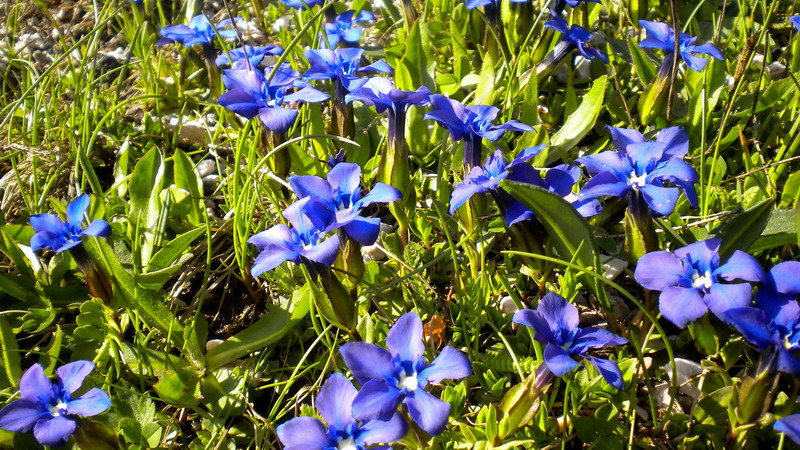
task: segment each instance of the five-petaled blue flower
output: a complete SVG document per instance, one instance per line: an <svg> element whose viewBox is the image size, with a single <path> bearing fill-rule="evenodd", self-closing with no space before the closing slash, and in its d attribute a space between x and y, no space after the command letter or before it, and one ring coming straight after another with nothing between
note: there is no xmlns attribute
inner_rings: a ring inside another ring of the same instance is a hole
<svg viewBox="0 0 800 450"><path fill-rule="evenodd" d="M762 352L768 348L774 351L774 364L778 371L800 375L800 360L793 354L800 349L800 308L796 299L800 297L800 279L797 275L800 271L800 262L788 261L776 265L769 273L764 281L764 286L759 289L756 298L756 308L750 307L731 309L725 312L724 317L728 323L737 328L747 340L758 347Z"/></svg>
<svg viewBox="0 0 800 450"><path fill-rule="evenodd" d="M790 23L797 29L800 30L800 15L796 15L789 18Z"/></svg>
<svg viewBox="0 0 800 450"><path fill-rule="evenodd" d="M383 183L377 183L371 191L362 197L360 185L361 168L357 163L342 163L338 164L329 171L326 180L316 176L291 176L288 180L293 190L300 199L310 197L323 202L333 213L332 219L324 230L329 231L341 228L351 237L363 245L372 245L377 238L380 230L380 219L363 217L360 215L366 207L375 203L387 203L401 199L401 193L393 187Z"/></svg>
<svg viewBox="0 0 800 450"><path fill-rule="evenodd" d="M218 66L233 65L237 68L247 68L247 64L240 66L236 66L236 62L248 60L251 68L257 68L264 58L269 55L276 56L283 54L284 50L281 46L274 45L270 45L258 47L254 47L249 45L245 45L242 47L235 48L226 53L224 53L216 58L215 63Z"/></svg>
<svg viewBox="0 0 800 450"><path fill-rule="evenodd" d="M309 417L296 417L279 426L276 431L281 443L288 449L319 450L346 449L359 450L375 444L390 444L404 437L407 432L406 420L396 411L388 421L372 420L364 422L355 418L352 413L352 405L358 391L353 387L352 383L339 373L334 373L325 382L316 398L315 407L327 424L327 429L320 419Z"/></svg>
<svg viewBox="0 0 800 450"><path fill-rule="evenodd" d="M429 366L424 355L423 325L417 313L407 313L400 317L387 335L386 342L389 351L368 343L356 342L345 344L340 350L345 362L362 386L352 405L353 416L362 420L388 420L394 415L397 407L401 402L406 406L411 417L421 428L431 435L439 434L447 424L450 405L424 390L431 383L439 383L443 380L464 378L472 373L470 362L462 353L447 345Z"/></svg>
<svg viewBox="0 0 800 450"><path fill-rule="evenodd" d="M337 235L325 238L325 230L334 217L334 212L324 203L311 197L307 197L296 202L285 209L283 215L292 226L291 228L284 224L276 225L251 237L247 242L255 245L260 252L251 269L252 275L256 277L275 268L287 260L298 264L309 261L329 266L333 263L338 254L340 243Z"/></svg>
<svg viewBox="0 0 800 450"><path fill-rule="evenodd" d="M355 101L359 101L369 106L375 107L378 113L390 111L396 114L402 112L406 111L408 107L412 105L421 106L428 104L431 93L427 87L423 86L415 91L409 91L397 89L392 81L386 78L380 77L370 77L358 88L353 90L345 96L345 101L349 103Z"/></svg>
<svg viewBox="0 0 800 450"><path fill-rule="evenodd" d="M581 191L581 198L586 199L608 196L623 197L640 193L652 212L659 216L672 214L682 189L693 208L697 206L697 197L693 185L699 178L697 171L682 159L688 151L688 135L679 127L668 128L660 131L655 141L644 141L642 134L634 130L609 127L614 144L618 151L607 151L579 158L575 161L586 167L587 171L593 176ZM664 186L666 182L678 187Z"/></svg>
<svg viewBox="0 0 800 450"><path fill-rule="evenodd" d="M461 183L457 184L452 191L449 211L451 215L468 201L474 194L500 191L499 185L501 181L511 176L517 166L522 166L524 162L536 156L545 146L538 146L523 149L510 163L506 162L501 150L497 150L488 158L483 166L474 166ZM511 225L518 221L506 216L506 221ZM510 205L501 205L501 207Z"/></svg>
<svg viewBox="0 0 800 450"><path fill-rule="evenodd" d="M363 33L363 28L354 26L361 22L375 21L375 16L369 11L362 10L357 13L353 10L348 10L337 16L334 21L325 24L326 37L331 48L335 48L341 41L351 44L355 44L360 41Z"/></svg>
<svg viewBox="0 0 800 450"><path fill-rule="evenodd" d="M56 370L58 377L57 382L53 383L46 377L43 367L38 363L29 368L23 375L19 384L21 398L10 403L0 411L0 429L15 432L33 432L35 437L40 444L50 446L64 445L77 428L76 416L94 416L107 410L112 405L109 396L99 388L92 388L79 397L73 399L73 395L81 386L85 378L95 367L92 362L81 360L63 365Z"/></svg>
<svg viewBox="0 0 800 450"><path fill-rule="evenodd" d="M466 0L465 5L468 10L477 9L475 8L486 6L498 8L501 0ZM527 3L529 0L509 0L513 3Z"/></svg>
<svg viewBox="0 0 800 450"><path fill-rule="evenodd" d="M585 58L589 60L596 58L608 63L606 55L598 49L587 45L592 38L592 34L588 31L581 27L576 25L568 26L567 21L555 11L551 10L551 17L544 25L562 33L562 40L568 47L560 51L565 53L574 47Z"/></svg>
<svg viewBox="0 0 800 450"><path fill-rule="evenodd" d="M796 414L787 416L775 422L774 429L785 434L797 444L800 445L800 414ZM799 15L794 17L800 17Z"/></svg>
<svg viewBox="0 0 800 450"><path fill-rule="evenodd" d="M228 109L248 119L258 116L262 124L271 131L280 134L286 133L296 120L299 112L295 109L282 106L296 102L308 102L313 103L325 101L330 96L317 90L298 79L298 73L285 66L280 66L272 80L268 81L264 72L259 70L243 69L230 69L223 72L223 82L229 90L220 96L218 103ZM301 89L291 93L296 87Z"/></svg>
<svg viewBox="0 0 800 450"><path fill-rule="evenodd" d="M361 66L361 61L364 50L360 48L338 48L334 50L326 49L312 49L304 51L304 55L309 62L310 66L303 76L306 80L322 80L329 79L336 82L347 91L357 88L367 80L359 79L356 75L360 73L377 72L392 73L393 69L385 61L381 60L366 66ZM340 96L343 102L345 93Z"/></svg>
<svg viewBox="0 0 800 450"><path fill-rule="evenodd" d="M635 272L635 280L647 289L661 291L659 299L659 308L662 316L677 326L682 328L704 315L708 310L724 321L726 311L735 308L742 308L750 306L752 297L752 286L748 283L722 283L738 280L753 282L763 281L766 276L762 267L751 255L738 250L723 263L718 252L721 239L710 239L690 244L673 252L659 251L648 253L639 259Z"/></svg>
<svg viewBox="0 0 800 450"><path fill-rule="evenodd" d="M681 57L685 62L689 68L695 71L700 71L704 68L708 60L694 55L707 55L719 60L724 60L724 56L717 47L710 43L706 43L701 45L693 45L697 38L681 33L679 47ZM647 32L645 39L640 42L640 47L645 48L659 49L663 50L667 53L673 53L675 44L673 27L666 23L640 20L639 23Z"/></svg>
<svg viewBox="0 0 800 450"><path fill-rule="evenodd" d="M233 24L234 21L240 21L242 18L228 19L222 20L215 26L211 24L205 15L201 14L191 18L188 26L184 25L178 25L168 26L161 29L160 33L166 42L177 42L187 47L191 47L196 44L200 44L206 46L211 45L217 32L222 38L235 38L236 34L235 30L229 29L221 29Z"/></svg>
<svg viewBox="0 0 800 450"><path fill-rule="evenodd" d="M303 10L314 7L314 6L322 4L326 0L280 0L281 2L294 9Z"/></svg>
<svg viewBox="0 0 800 450"><path fill-rule="evenodd" d="M527 309L516 311L512 321L535 329L534 339L545 345L544 354L546 368L554 375L560 377L574 370L580 364L574 357L588 360L596 368L609 384L620 390L624 389L622 375L616 362L591 356L587 352L613 346L625 345L627 340L608 331L594 327L579 328L579 314L577 308L562 297L552 292L545 295L540 301L536 310Z"/></svg>
<svg viewBox="0 0 800 450"><path fill-rule="evenodd" d="M83 194L70 202L66 209L67 221L63 223L58 216L49 213L32 215L29 220L36 233L31 239L31 249L35 251L47 249L57 252L63 252L81 244L81 236L106 237L111 234L111 228L106 221L98 219L93 221L84 229L80 229L84 214L89 207L90 199L88 195Z"/></svg>

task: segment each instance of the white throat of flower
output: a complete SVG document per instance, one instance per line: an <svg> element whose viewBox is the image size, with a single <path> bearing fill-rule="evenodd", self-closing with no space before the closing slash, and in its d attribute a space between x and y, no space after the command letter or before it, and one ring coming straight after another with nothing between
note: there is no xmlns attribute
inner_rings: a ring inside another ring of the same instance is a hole
<svg viewBox="0 0 800 450"><path fill-rule="evenodd" d="M696 272L693 274L692 281L693 279L692 286L695 288L701 288L709 289L713 284L710 271L707 271L702 275Z"/></svg>
<svg viewBox="0 0 800 450"><path fill-rule="evenodd" d="M629 176L628 181L628 185L635 186L633 187L639 188L644 187L646 183L647 174L639 175L637 176L635 171L632 171Z"/></svg>
<svg viewBox="0 0 800 450"><path fill-rule="evenodd" d="M63 411L67 409L67 404L62 401L61 401L55 405L50 407L49 410L51 414L53 417L57 417L61 415Z"/></svg>
<svg viewBox="0 0 800 450"><path fill-rule="evenodd" d="M346 438L340 439L337 442L337 450L357 450L357 446L355 441L351 436Z"/></svg>
<svg viewBox="0 0 800 450"><path fill-rule="evenodd" d="M397 387L400 389L405 389L411 392L417 389L419 385L416 372L410 375L406 374L405 370L400 376L397 383Z"/></svg>

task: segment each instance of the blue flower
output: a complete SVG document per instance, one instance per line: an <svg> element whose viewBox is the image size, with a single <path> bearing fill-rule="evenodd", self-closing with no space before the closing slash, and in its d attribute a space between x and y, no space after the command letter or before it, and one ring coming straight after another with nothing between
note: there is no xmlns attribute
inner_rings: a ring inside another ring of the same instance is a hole
<svg viewBox="0 0 800 450"><path fill-rule="evenodd" d="M314 6L322 4L326 1L324 0L280 0L281 2L294 9L303 10L314 7Z"/></svg>
<svg viewBox="0 0 800 450"><path fill-rule="evenodd" d="M396 408L401 402L406 406L411 417L421 428L431 435L439 434L447 424L450 405L424 390L431 383L439 383L443 380L464 378L472 373L470 362L462 353L447 345L432 363L428 365L424 354L425 346L422 340L423 332L422 322L416 313L407 313L400 317L387 335L386 342L389 351L368 343L356 342L345 344L340 350L345 362L362 386L352 405L353 416L362 420L389 420L396 412Z"/></svg>
<svg viewBox="0 0 800 450"><path fill-rule="evenodd" d="M462 182L456 185L451 195L449 211L451 215L468 201L474 194L491 192L500 190L499 183L510 176L516 166L528 166L522 163L536 156L545 146L537 146L523 149L510 163L506 162L501 150L497 150L488 158L483 166L474 166Z"/></svg>
<svg viewBox="0 0 800 450"><path fill-rule="evenodd" d="M364 50L359 48L338 48L334 50L324 49L315 49L305 50L304 55L310 63L310 68L304 73L303 77L308 80L321 80L330 79L335 81L348 91L359 87L363 83L367 80L360 80L355 76L359 73L374 72L392 73L392 69L386 62L381 60L366 66L361 66L361 60Z"/></svg>
<svg viewBox="0 0 800 450"><path fill-rule="evenodd" d="M794 414L776 421L774 425L774 429L785 434L797 444L800 445L800 414ZM794 17L800 17L799 15Z"/></svg>
<svg viewBox="0 0 800 450"><path fill-rule="evenodd" d="M799 30L800 30L800 15L796 15L798 16L791 16L789 19L790 23L796 28Z"/></svg>
<svg viewBox="0 0 800 450"><path fill-rule="evenodd" d="M685 193L691 205L697 208L697 197L693 184L697 182L699 177L695 169L681 159L688 150L688 137L679 126L660 131L656 140L645 142L643 136L634 130L609 127L617 152L607 151L579 158L575 161L584 165L592 177L581 192L581 199L587 199L608 196L622 197L640 193L652 212L659 216L669 215L674 209L681 191ZM666 182L678 187L667 187Z"/></svg>
<svg viewBox="0 0 800 450"><path fill-rule="evenodd" d="M341 41L351 44L355 44L360 41L363 33L363 28L359 27L355 27L356 23L374 21L375 17L371 12L363 10L357 13L353 10L348 10L337 16L334 21L325 24L326 37L331 48L335 48Z"/></svg>
<svg viewBox="0 0 800 450"><path fill-rule="evenodd" d="M276 225L251 237L247 242L255 245L260 252L251 269L252 275L256 277L277 267L285 261L291 261L297 264L308 262L312 262L330 266L334 261L338 254L340 243L337 235L325 238L325 231L328 225L334 219L334 214L327 205L311 197L306 197L294 203L284 210L283 215L292 227L282 224Z"/></svg>
<svg viewBox="0 0 800 450"><path fill-rule="evenodd" d="M701 317L709 310L718 317L724 320L724 312L730 309L750 306L752 297L752 286L748 283L723 283L738 280L753 282L763 281L766 277L763 269L753 256L738 250L723 263L718 252L721 239L710 239L690 244L671 253L666 251L651 252L639 259L635 272L636 281L649 290L661 291L659 299L659 308L662 316L677 326L681 328Z"/></svg>
<svg viewBox="0 0 800 450"><path fill-rule="evenodd" d="M223 38L236 38L236 31L232 29L223 30L222 28L232 25L234 21L238 21L242 20L241 18L227 19L221 21L214 27L205 15L201 14L191 18L188 26L184 25L180 25L168 26L161 29L160 33L166 42L177 42L187 47L191 47L196 44L211 45L216 34L215 31Z"/></svg>
<svg viewBox="0 0 800 450"><path fill-rule="evenodd" d="M95 367L92 362L80 360L63 365L56 370L58 376L57 383L51 383L40 364L35 364L24 373L20 381L20 399L11 402L0 411L0 429L15 432L33 432L35 437L40 444L50 446L63 446L77 428L77 416L92 416L102 413L110 407L111 403L109 396L99 388L92 388L79 397L73 399L73 395L81 386L85 378Z"/></svg>
<svg viewBox="0 0 800 450"><path fill-rule="evenodd" d="M53 214L39 214L30 216L30 223L36 233L31 239L31 249L35 251L47 249L60 253L70 249L81 244L81 236L106 237L111 234L111 228L106 221L98 219L93 221L84 229L80 229L84 214L89 207L90 199L88 195L82 194L70 203L66 208L67 222L62 222L59 217Z"/></svg>
<svg viewBox="0 0 800 450"><path fill-rule="evenodd" d="M560 377L576 369L580 363L575 358L585 359L595 367L610 385L620 390L624 389L622 375L616 362L591 356L587 352L613 346L625 345L628 340L602 329L594 327L579 328L579 314L577 308L562 297L552 292L545 295L540 301L536 310L527 309L516 311L512 321L535 329L534 339L545 345L544 354L546 368L554 375Z"/></svg>
<svg viewBox="0 0 800 450"><path fill-rule="evenodd" d="M270 45L259 47L253 47L248 44L243 47L234 48L227 53L229 54L224 53L216 58L215 63L218 66L232 65L236 66L236 62L248 60L252 68L256 68L267 55L276 56L283 54L284 50L281 46L274 45ZM235 68L247 69L247 65L243 65Z"/></svg>
<svg viewBox="0 0 800 450"><path fill-rule="evenodd" d="M309 86L304 82L298 80L298 73L285 66L281 66L271 81L267 81L265 73L259 70L243 69L231 69L223 71L223 81L228 91L221 95L218 101L219 104L245 118L250 119L257 116L263 125L274 133L285 134L294 123L298 115L298 110L282 106L297 102L309 102L313 103L325 101L329 96ZM296 92L290 92L298 88Z"/></svg>
<svg viewBox="0 0 800 450"><path fill-rule="evenodd" d="M441 126L447 129L452 139L456 141L464 141L464 166L469 170L480 163L481 157L481 139L484 138L491 141L496 141L507 131L533 131L532 127L514 120L498 125L493 123L499 113L499 109L493 106L481 105L475 105L465 106L456 100L438 94L430 95L432 110L425 115L423 119L433 119Z"/></svg>
<svg viewBox="0 0 800 450"><path fill-rule="evenodd" d="M427 87L423 86L415 91L408 91L396 89L394 84L391 80L381 77L370 77L360 87L351 91L346 95L345 100L348 103L355 101L359 101L369 106L374 106L379 114L388 111L395 113L404 112L412 105L421 106L428 104L431 93Z"/></svg>
<svg viewBox="0 0 800 450"><path fill-rule="evenodd" d="M555 10L551 10L551 17L544 25L562 33L562 41L566 46L553 53L565 53L574 48L585 58L589 60L597 58L607 63L608 59L605 54L598 49L587 45L592 38L592 34L588 31L581 27L576 25L569 27L565 19L560 16ZM560 58L555 59L560 61Z"/></svg>
<svg viewBox="0 0 800 450"><path fill-rule="evenodd" d="M484 6L495 7L495 8L499 7L501 0L466 0L465 5L468 10L472 10ZM527 3L529 0L509 0L513 3Z"/></svg>
<svg viewBox="0 0 800 450"><path fill-rule="evenodd" d="M311 417L300 417L292 419L277 427L277 435L283 445L288 449L320 450L341 449L365 449L367 445L382 444L390 444L403 438L407 432L407 424L401 415L395 411L388 421L372 420L364 422L355 418L352 413L352 403L358 392L343 375L334 372L325 383L316 398L315 405L317 410L328 425L327 429L321 420Z"/></svg>
<svg viewBox="0 0 800 450"><path fill-rule="evenodd" d="M375 203L387 203L401 199L401 193L396 189L384 183L376 183L372 191L362 197L360 185L361 168L357 163L342 163L338 164L330 170L326 180L316 176L291 176L288 180L293 190L300 199L310 197L323 203L333 212L332 218L325 228L327 232L341 227L351 237L363 245L372 245L377 238L380 230L380 218L362 218L361 214L366 207Z"/></svg>
<svg viewBox="0 0 800 450"><path fill-rule="evenodd" d="M695 71L701 71L707 63L706 59L694 55L707 55L719 60L724 60L724 56L713 44L709 43L698 45L693 45L697 38L681 33L679 46L681 59L683 59L689 68ZM660 22L655 22L640 20L640 25L644 27L647 32L645 39L640 42L639 46L643 48L659 49L663 50L667 53L673 53L675 44L673 28L668 24Z"/></svg>

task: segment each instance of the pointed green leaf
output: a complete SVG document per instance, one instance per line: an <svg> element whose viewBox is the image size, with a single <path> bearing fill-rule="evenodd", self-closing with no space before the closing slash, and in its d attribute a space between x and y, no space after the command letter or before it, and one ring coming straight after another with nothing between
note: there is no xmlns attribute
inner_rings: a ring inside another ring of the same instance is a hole
<svg viewBox="0 0 800 450"><path fill-rule="evenodd" d="M580 140L592 129L598 117L604 106L604 100L607 84L607 76L602 76L594 81L592 87L584 96L580 106L569 117L559 131L555 133L551 139L551 146L547 162L548 165L557 160L567 152L577 145Z"/></svg>

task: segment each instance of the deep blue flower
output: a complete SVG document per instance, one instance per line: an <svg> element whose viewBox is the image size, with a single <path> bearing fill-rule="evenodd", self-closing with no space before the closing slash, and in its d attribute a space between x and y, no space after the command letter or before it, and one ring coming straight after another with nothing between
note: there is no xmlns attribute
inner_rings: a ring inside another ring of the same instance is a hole
<svg viewBox="0 0 800 450"><path fill-rule="evenodd" d="M362 387L352 404L353 416L362 420L388 420L394 415L397 407L401 402L406 406L411 417L421 428L431 435L439 434L447 424L450 405L424 390L431 383L437 384L443 380L464 378L472 373L470 362L462 353L447 345L432 363L428 365L424 354L423 325L417 313L408 313L400 317L387 335L386 342L389 351L368 343L356 342L345 344L340 350L346 364Z"/></svg>
<svg viewBox="0 0 800 450"><path fill-rule="evenodd" d="M324 0L280 0L281 2L294 9L303 10L314 7L314 6L322 4L326 1Z"/></svg>
<svg viewBox="0 0 800 450"><path fill-rule="evenodd" d="M724 60L724 56L713 44L709 43L698 45L693 45L697 38L681 33L679 46L681 59L683 59L689 68L695 71L700 71L704 68L708 60L694 55L707 55L719 60ZM645 39L640 42L640 47L644 48L659 49L663 50L667 53L673 53L675 44L673 27L668 24L660 22L655 22L640 20L639 23L647 32Z"/></svg>
<svg viewBox="0 0 800 450"><path fill-rule="evenodd" d="M98 219L93 221L85 229L81 229L84 214L89 207L90 199L88 195L82 194L70 203L66 208L67 222L62 222L59 217L53 214L39 214L30 216L30 223L36 233L31 239L31 249L35 251L47 249L57 252L63 252L81 244L81 236L106 237L111 234L111 228L106 221Z"/></svg>
<svg viewBox="0 0 800 450"><path fill-rule="evenodd" d="M313 49L307 50L303 53L309 62L310 67L303 76L306 80L321 80L330 79L335 81L345 89L349 91L358 87L366 81L366 79L359 79L356 75L360 73L379 72L392 73L392 68L385 61L381 60L366 66L361 66L361 61L364 50L359 48L338 48L334 50L324 49ZM344 97L343 93L342 102Z"/></svg>
<svg viewBox="0 0 800 450"><path fill-rule="evenodd" d="M280 134L286 133L294 123L298 115L298 110L282 106L297 102L307 102L314 103L328 100L328 95L315 89L298 79L298 73L284 65L279 68L271 81L267 81L265 73L259 70L243 69L231 69L223 71L223 82L229 90L220 96L218 103L228 109L248 119L258 116L259 120L267 129Z"/></svg>
<svg viewBox="0 0 800 450"><path fill-rule="evenodd" d="M372 245L377 238L380 230L380 219L363 217L360 215L366 207L375 203L387 203L401 199L401 193L396 189L384 183L377 183L371 191L362 197L360 185L361 168L357 163L342 163L338 164L329 171L326 180L316 176L291 176L288 180L293 190L299 198L311 197L324 203L333 213L331 220L325 229L327 231L343 228L348 235L363 245Z"/></svg>
<svg viewBox="0 0 800 450"><path fill-rule="evenodd" d="M428 104L431 93L427 87L423 86L415 91L408 91L397 89L392 81L386 78L380 77L370 77L358 88L353 90L344 98L347 103L355 101L359 101L369 106L374 106L379 114L388 111L396 113L406 111L410 105L422 106Z"/></svg>
<svg viewBox="0 0 800 450"><path fill-rule="evenodd" d="M364 422L355 418L352 413L352 404L358 392L351 383L340 373L334 373L325 382L316 398L315 407L327 424L327 428L319 419L311 417L300 417L292 419L277 427L277 436L286 449L321 450L344 449L365 449L367 445L382 444L390 444L403 438L407 432L407 424L401 415L395 412L388 421L372 420Z"/></svg>
<svg viewBox="0 0 800 450"><path fill-rule="evenodd" d="M574 48L585 58L589 60L597 58L607 63L608 59L605 54L598 49L587 45L592 38L592 34L588 31L581 27L576 25L568 26L567 21L552 9L550 19L544 25L562 33L562 38L563 48L558 48L554 49L554 54L566 53L570 50ZM560 58L555 59L560 61Z"/></svg>
<svg viewBox="0 0 800 450"><path fill-rule="evenodd" d="M283 215L292 227L282 224L276 225L251 237L247 242L255 245L260 252L251 269L252 275L256 277L277 267L285 261L291 261L297 264L305 261L309 261L329 266L333 263L338 254L340 243L337 235L325 238L325 230L334 218L334 214L327 205L316 199L307 197L296 202L285 209Z"/></svg>
<svg viewBox="0 0 800 450"><path fill-rule="evenodd" d="M671 253L666 251L651 252L639 259L635 272L635 279L645 288L661 292L659 299L659 308L663 317L681 328L701 317L709 310L718 317L724 320L724 314L728 309L750 307L752 296L752 286L748 283L722 283L738 280L753 282L763 281L766 277L763 268L753 257L746 253L738 250L723 263L718 252L721 239L710 239L690 244Z"/></svg>
<svg viewBox="0 0 800 450"><path fill-rule="evenodd" d="M481 139L484 138L491 141L496 141L507 131L533 131L532 127L514 120L498 125L492 124L499 113L499 109L493 106L481 105L475 105L465 106L456 100L434 93L430 98L432 109L423 118L435 120L441 126L448 130L452 139L456 141L464 141L464 166L469 170L480 163L481 157Z"/></svg>
<svg viewBox="0 0 800 450"><path fill-rule="evenodd" d="M341 41L351 44L358 43L361 39L363 32L363 28L354 26L361 22L375 21L375 17L371 12L363 10L357 13L353 10L348 10L337 16L333 22L325 24L326 37L331 48L335 48Z"/></svg>
<svg viewBox="0 0 800 450"><path fill-rule="evenodd" d="M452 191L449 211L451 215L468 201L474 194L500 191L500 182L509 177L515 167L536 156L546 146L537 146L523 149L510 163L506 162L501 150L497 150L488 158L483 166L474 166L461 183L457 184Z"/></svg>
<svg viewBox="0 0 800 450"><path fill-rule="evenodd" d="M267 55L276 56L283 54L284 50L281 46L274 45L270 45L258 47L253 47L249 45L232 49L228 53L224 53L216 58L215 63L218 66L233 65L237 68L246 69L246 65L240 66L236 66L236 62L248 60L252 68L257 68L258 66Z"/></svg>
<svg viewBox="0 0 800 450"><path fill-rule="evenodd" d="M110 407L111 401L108 395L99 388L92 388L78 398L71 397L81 386L85 378L95 367L92 362L81 360L63 365L56 370L58 378L56 383L51 383L40 364L35 364L24 373L20 381L20 399L13 401L0 410L0 429L15 432L33 432L35 437L40 444L50 446L63 446L77 428L76 416L92 416L102 413Z"/></svg>
<svg viewBox="0 0 800 450"><path fill-rule="evenodd" d="M697 197L693 185L698 181L699 175L690 165L681 159L688 150L688 138L683 130L677 127L662 130L655 141L644 141L644 137L636 131L609 127L617 152L607 151L579 158L575 161L584 165L592 177L581 192L581 199L587 199L608 196L622 197L640 193L652 212L659 216L669 215L674 209L682 189L691 205L697 208ZM666 182L678 187L664 186Z"/></svg>
<svg viewBox="0 0 800 450"><path fill-rule="evenodd" d="M166 42L177 42L187 47L191 47L196 44L211 45L217 32L222 38L236 38L236 31L232 29L221 29L233 25L233 22L242 20L241 18L227 19L221 21L214 27L205 15L201 14L191 18L188 26L184 25L178 25L168 26L161 29L160 33Z"/></svg>
<svg viewBox="0 0 800 450"><path fill-rule="evenodd" d="M608 331L594 327L579 328L579 314L577 308L562 297L552 292L545 295L540 301L536 310L525 309L514 312L513 322L535 329L534 339L546 345L544 351L546 368L554 375L560 377L574 370L579 364L575 357L589 361L600 373L610 385L620 390L624 389L622 375L616 362L591 356L588 352L612 346L626 345L627 340Z"/></svg>
<svg viewBox="0 0 800 450"><path fill-rule="evenodd" d="M501 0L466 0L465 5L468 10L477 9L475 8L486 6L498 8L500 5ZM527 3L529 0L509 0L513 3Z"/></svg>
<svg viewBox="0 0 800 450"><path fill-rule="evenodd" d="M796 414L787 416L775 422L774 429L785 434L797 444L800 445L800 414ZM799 15L794 17L800 17Z"/></svg>
<svg viewBox="0 0 800 450"><path fill-rule="evenodd" d="M790 23L797 29L800 30L800 15L796 15L798 16L791 16L789 19Z"/></svg>

